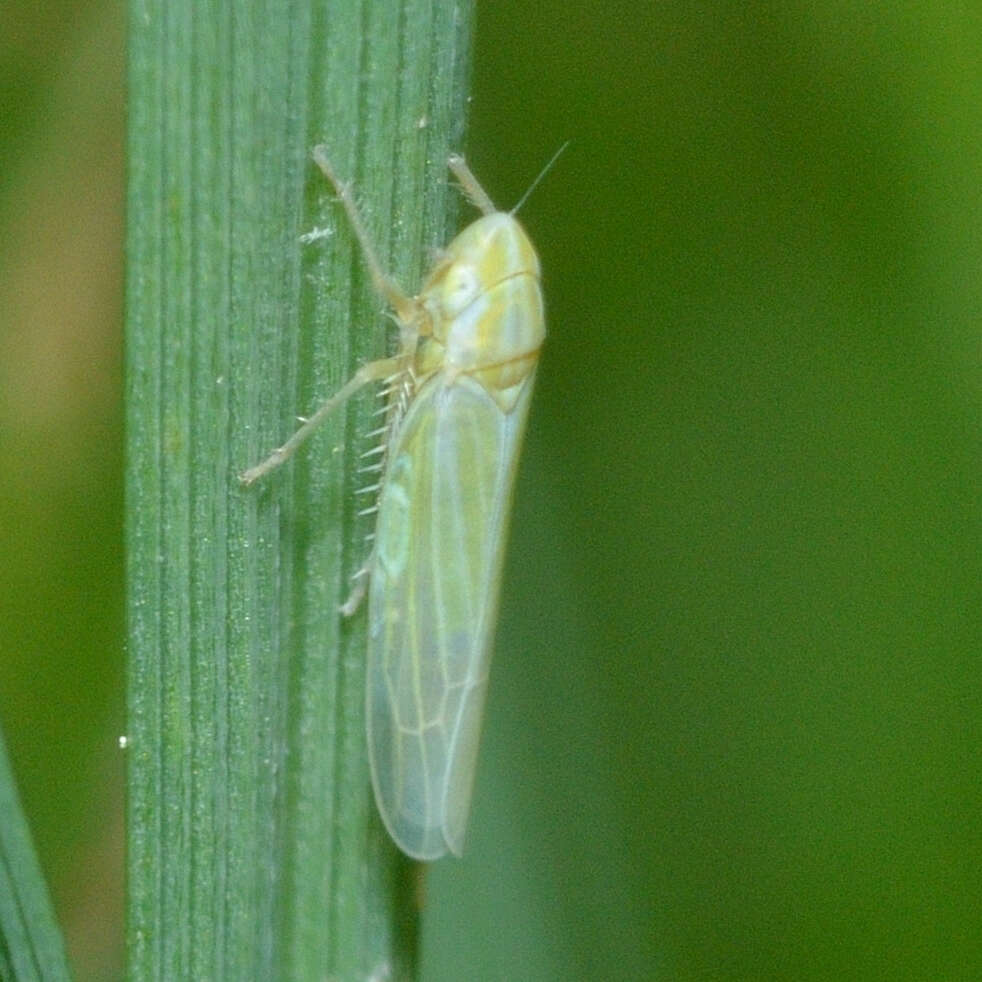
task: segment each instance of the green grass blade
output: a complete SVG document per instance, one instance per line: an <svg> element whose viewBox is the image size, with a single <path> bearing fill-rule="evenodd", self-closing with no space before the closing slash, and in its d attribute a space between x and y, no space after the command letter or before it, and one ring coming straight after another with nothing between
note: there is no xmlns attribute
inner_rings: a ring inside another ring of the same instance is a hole
<svg viewBox="0 0 982 982"><path fill-rule="evenodd" d="M414 290L429 249L444 242L455 205L444 163L463 135L470 6L448 1L344 4L297 2L271 7L247 0L227 5L132 1L130 15L127 333L127 525L129 630L128 953L131 979L363 979L386 970L392 980L414 976L413 870L389 844L371 803L364 742L364 612L344 623L336 611L364 554L367 525L357 514L355 463L373 404L367 396L337 415L293 461L252 489L239 488L235 475L262 457L366 358L383 353L386 324L331 190L309 159L312 146L325 142L340 173L355 179L371 233L396 277Z"/></svg>
<svg viewBox="0 0 982 982"><path fill-rule="evenodd" d="M70 979L62 938L56 922L45 882L32 843L30 834L18 797L3 738L0 732L0 978L5 982L54 982Z"/></svg>

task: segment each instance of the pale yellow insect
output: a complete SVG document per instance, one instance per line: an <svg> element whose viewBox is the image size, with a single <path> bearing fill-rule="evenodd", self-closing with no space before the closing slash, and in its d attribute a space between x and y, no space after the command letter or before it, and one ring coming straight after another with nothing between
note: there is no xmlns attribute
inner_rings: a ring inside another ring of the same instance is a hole
<svg viewBox="0 0 982 982"><path fill-rule="evenodd" d="M387 380L388 408L383 440L373 451L380 476L376 533L373 548L352 598L341 609L354 611L368 582L367 735L373 787L380 814L395 843L411 857L427 860L462 851L474 776L498 601L499 585L513 484L538 359L545 332L538 257L514 214L498 212L461 157L452 156L448 166L483 216L462 231L439 257L418 295L412 298L384 274L347 187L335 175L322 146L312 154L345 207L376 287L393 309L400 327L400 347L396 356L367 363L280 448L240 477L248 485L283 462L327 415L368 381Z"/></svg>

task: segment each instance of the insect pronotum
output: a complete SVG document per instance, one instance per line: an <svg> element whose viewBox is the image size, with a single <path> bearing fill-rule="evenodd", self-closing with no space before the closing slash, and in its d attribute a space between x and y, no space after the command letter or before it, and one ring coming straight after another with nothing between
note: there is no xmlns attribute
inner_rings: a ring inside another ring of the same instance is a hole
<svg viewBox="0 0 982 982"><path fill-rule="evenodd" d="M378 446L367 452L380 474L376 531L371 552L342 611L350 615L368 590L367 738L373 788L381 818L396 844L409 856L426 861L462 851L478 751L511 496L539 353L545 334L539 260L527 236L513 214L498 211L460 156L450 157L449 168L482 216L462 231L440 255L417 296L410 296L384 273L353 200L350 186L338 179L322 146L312 154L344 206L375 286L395 314L401 335L396 355L367 363L278 449L240 477L248 485L287 460L326 416L366 383L383 380L387 397L386 423Z"/></svg>

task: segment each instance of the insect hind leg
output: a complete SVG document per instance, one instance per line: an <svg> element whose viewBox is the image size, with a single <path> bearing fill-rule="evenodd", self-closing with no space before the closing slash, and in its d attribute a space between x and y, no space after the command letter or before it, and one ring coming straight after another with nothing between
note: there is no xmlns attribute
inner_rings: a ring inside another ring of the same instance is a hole
<svg viewBox="0 0 982 982"><path fill-rule="evenodd" d="M370 579L371 553L366 561L352 577L352 587L347 598L339 608L340 613L346 617L350 617L358 610L366 595Z"/></svg>

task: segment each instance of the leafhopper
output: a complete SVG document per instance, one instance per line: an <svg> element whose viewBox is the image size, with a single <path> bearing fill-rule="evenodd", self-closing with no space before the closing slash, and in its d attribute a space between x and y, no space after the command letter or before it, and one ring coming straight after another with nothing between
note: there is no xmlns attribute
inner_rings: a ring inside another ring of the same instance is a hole
<svg viewBox="0 0 982 982"><path fill-rule="evenodd" d="M394 356L367 363L278 449L239 478L248 485L284 462L331 412L367 383L382 381L388 403L378 445L365 452L378 476L376 531L368 560L343 611L351 615L368 589L367 738L373 788L379 812L393 840L408 856L424 861L462 852L477 758L512 492L539 354L545 335L539 261L533 246L513 213L499 212L460 156L451 156L448 167L482 216L462 231L439 256L417 296L410 296L384 272L356 207L350 186L338 179L322 146L312 154L344 207L376 289L392 309L399 328L399 350Z"/></svg>

